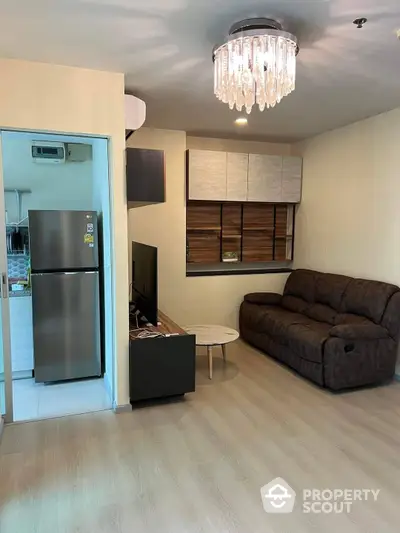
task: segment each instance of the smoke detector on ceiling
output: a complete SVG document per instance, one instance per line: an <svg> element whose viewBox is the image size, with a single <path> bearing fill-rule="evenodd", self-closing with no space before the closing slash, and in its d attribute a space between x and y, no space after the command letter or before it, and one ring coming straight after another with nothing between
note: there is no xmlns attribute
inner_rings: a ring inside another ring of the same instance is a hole
<svg viewBox="0 0 400 533"><path fill-rule="evenodd" d="M353 25L354 23L358 29L359 29L363 28L364 24L368 21L368 19L364 17L360 17L362 18L358 18L353 21Z"/></svg>

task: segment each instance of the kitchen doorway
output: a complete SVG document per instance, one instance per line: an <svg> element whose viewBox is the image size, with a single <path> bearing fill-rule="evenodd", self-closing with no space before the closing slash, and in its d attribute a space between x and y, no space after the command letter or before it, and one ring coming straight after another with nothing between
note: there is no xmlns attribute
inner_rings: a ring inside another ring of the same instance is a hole
<svg viewBox="0 0 400 533"><path fill-rule="evenodd" d="M2 296L3 366L0 350L0 405L7 421L25 421L111 409L114 401L112 273L111 254L112 242L108 164L108 140L103 138L82 137L40 133L3 131L1 135L2 179L0 186L0 214L3 201L3 218L0 222L0 268L3 284Z"/></svg>

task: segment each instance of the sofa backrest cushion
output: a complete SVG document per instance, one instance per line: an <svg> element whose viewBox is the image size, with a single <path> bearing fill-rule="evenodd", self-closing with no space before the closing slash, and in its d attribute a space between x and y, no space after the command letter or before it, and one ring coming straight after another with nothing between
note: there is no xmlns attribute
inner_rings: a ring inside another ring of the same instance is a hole
<svg viewBox="0 0 400 533"><path fill-rule="evenodd" d="M306 310L310 305L310 303L302 299L295 296L289 295L283 295L281 302L281 306L290 311L304 314Z"/></svg>
<svg viewBox="0 0 400 533"><path fill-rule="evenodd" d="M388 303L393 294L400 289L394 285L382 282L359 279L351 279L346 289L342 300L341 313L349 313L364 316L372 320L374 323L379 324L381 321Z"/></svg>
<svg viewBox="0 0 400 533"><path fill-rule="evenodd" d="M327 323L335 326L335 321L337 314L336 310L328 306L319 303L315 303L310 305L305 311L305 314L309 317L317 321Z"/></svg>
<svg viewBox="0 0 400 533"><path fill-rule="evenodd" d="M346 276L326 273L316 273L315 280L315 302L328 306L336 311L341 310L341 303L346 289L352 279L352 278Z"/></svg>
<svg viewBox="0 0 400 533"><path fill-rule="evenodd" d="M311 303L314 302L315 286L315 277L317 273L310 270L300 269L292 272L288 278L284 290L284 295L294 296L301 299Z"/></svg>
<svg viewBox="0 0 400 533"><path fill-rule="evenodd" d="M341 275L325 273L303 269L299 269L291 273L286 283L282 300L282 306L292 311L305 314L316 320L332 324L353 323L367 318L377 324L381 323L387 306L393 295L399 291L399 287L383 282L352 278ZM387 315L386 320L391 331L395 331L397 316L393 319Z"/></svg>

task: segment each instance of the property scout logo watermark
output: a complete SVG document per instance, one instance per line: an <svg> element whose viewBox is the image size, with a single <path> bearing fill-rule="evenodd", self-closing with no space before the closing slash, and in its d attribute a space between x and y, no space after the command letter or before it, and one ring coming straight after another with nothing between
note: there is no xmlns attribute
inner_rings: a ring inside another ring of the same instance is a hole
<svg viewBox="0 0 400 533"><path fill-rule="evenodd" d="M303 489L301 496L301 507L303 513L328 514L334 513L338 514L351 512L352 506L356 501L376 502L380 493L380 489L333 489L325 488L323 489ZM277 478L261 488L261 496L264 509L267 513L292 513L296 499L296 493L285 480L281 478Z"/></svg>

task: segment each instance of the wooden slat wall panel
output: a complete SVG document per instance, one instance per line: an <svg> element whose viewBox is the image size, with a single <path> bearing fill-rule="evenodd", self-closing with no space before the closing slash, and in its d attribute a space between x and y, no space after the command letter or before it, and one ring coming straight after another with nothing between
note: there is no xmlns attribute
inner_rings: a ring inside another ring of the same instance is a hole
<svg viewBox="0 0 400 533"><path fill-rule="evenodd" d="M221 228L221 204L216 202L188 202L187 205L186 222L188 230L195 229L205 229L210 228L216 230Z"/></svg>
<svg viewBox="0 0 400 533"><path fill-rule="evenodd" d="M288 236L291 232L293 213L293 207L289 205L258 203L210 202L188 201L187 206L187 235L188 253L187 262L208 264L221 262L223 254L227 252L235 252L241 261L246 262L291 261L292 237Z"/></svg>
<svg viewBox="0 0 400 533"><path fill-rule="evenodd" d="M222 253L231 252L235 252L241 261L241 242L242 208L240 203L225 203L222 208Z"/></svg>
<svg viewBox="0 0 400 533"><path fill-rule="evenodd" d="M243 230L242 261L246 262L273 261L273 245L274 223L274 205L253 203L255 204L243 204Z"/></svg>
<svg viewBox="0 0 400 533"><path fill-rule="evenodd" d="M241 231L241 204L228 204L223 204L222 213L222 231L224 236L233 235L240 235Z"/></svg>
<svg viewBox="0 0 400 533"><path fill-rule="evenodd" d="M242 261L246 262L273 261L273 236L260 231L245 231L243 234L243 250Z"/></svg>
<svg viewBox="0 0 400 533"><path fill-rule="evenodd" d="M287 232L288 209L286 205L277 205L276 208L275 231L275 255L274 259L277 261L286 261L287 242L286 238Z"/></svg>
<svg viewBox="0 0 400 533"><path fill-rule="evenodd" d="M192 233L187 236L189 250L188 263L217 263L221 261L220 252L220 240L218 234L206 233Z"/></svg>
<svg viewBox="0 0 400 533"><path fill-rule="evenodd" d="M286 205L277 205L276 208L276 213L275 230L276 237L286 237L287 233L287 216L288 212L287 207Z"/></svg>
<svg viewBox="0 0 400 533"><path fill-rule="evenodd" d="M285 261L286 259L287 242L285 238L280 238L275 240L275 260L278 261Z"/></svg>
<svg viewBox="0 0 400 533"><path fill-rule="evenodd" d="M243 204L243 230L268 230L273 232L274 224L274 205L270 204L264 204L251 203L247 204Z"/></svg>

